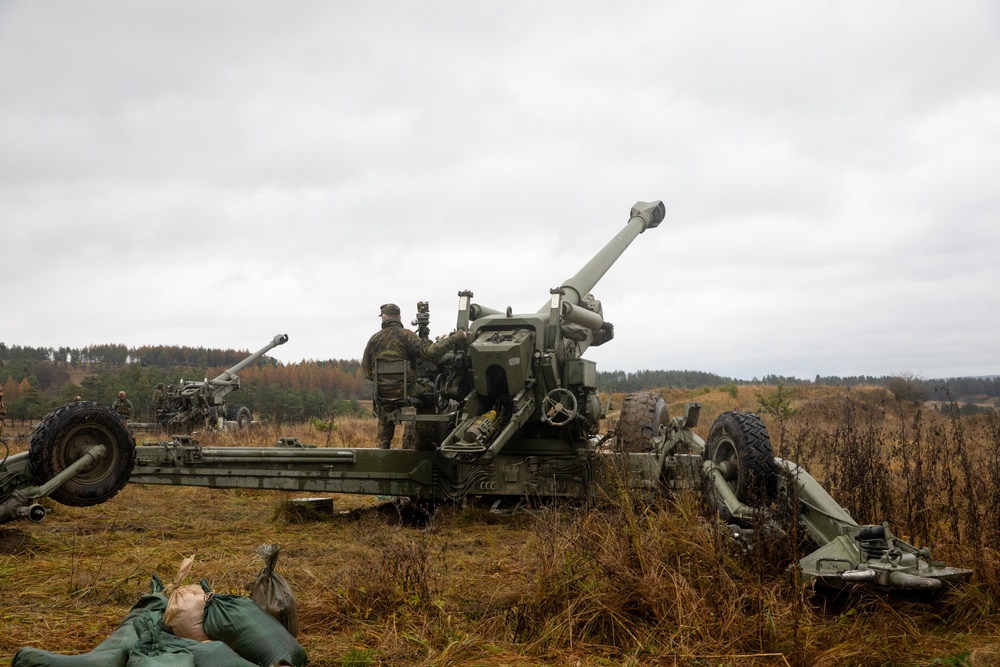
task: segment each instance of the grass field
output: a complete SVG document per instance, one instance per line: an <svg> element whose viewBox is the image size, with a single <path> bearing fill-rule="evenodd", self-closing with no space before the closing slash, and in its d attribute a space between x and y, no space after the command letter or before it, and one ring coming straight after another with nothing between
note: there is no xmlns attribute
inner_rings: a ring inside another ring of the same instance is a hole
<svg viewBox="0 0 1000 667"><path fill-rule="evenodd" d="M108 636L149 584L152 573L171 580L184 556L196 555L192 580L205 578L216 591L247 593L262 565L253 550L265 541L281 545L277 571L288 579L299 601L300 640L315 665L1000 665L1000 558L1000 421L994 415L954 419L894 402L884 391L806 387L775 397L773 388L740 387L734 396L721 390L662 391L675 415L686 400L703 401L701 437L722 410L761 408L778 456L799 461L862 523L889 521L895 533L953 565L975 568L975 580L931 599L862 592L820 595L785 584L783 567L796 556L788 544L747 556L732 548L695 493L653 498L613 492L593 511L552 507L531 515L502 516L474 507L444 507L422 528L401 525L391 504L368 496L335 496L333 512L302 514L287 509L288 493L129 485L113 500L92 508L54 507L45 522L0 527L0 661L26 645L64 653L84 653ZM374 438L374 420L349 420L328 436L305 425L281 432L323 446L369 446ZM265 427L244 436L206 435L202 444L270 444L279 436Z"/></svg>

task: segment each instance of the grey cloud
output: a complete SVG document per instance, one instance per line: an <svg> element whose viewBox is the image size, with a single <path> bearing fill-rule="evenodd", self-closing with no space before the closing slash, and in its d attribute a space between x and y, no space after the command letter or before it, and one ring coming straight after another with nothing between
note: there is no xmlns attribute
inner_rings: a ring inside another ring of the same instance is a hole
<svg viewBox="0 0 1000 667"><path fill-rule="evenodd" d="M642 236L594 290L619 336L592 354L602 368L694 368L745 377L779 373L998 372L1000 352L990 338L998 323L996 193L1000 56L995 6L986 2L665 3L404 3L62 3L41 1L0 4L0 212L15 290L29 303L59 304L34 317L3 324L0 341L33 345L79 345L102 341L256 348L282 328L292 337L279 359L356 357L374 326L373 303L432 300L436 332L451 328L456 290L472 288L487 305L531 310L619 229L636 199L665 199L668 220ZM121 279L134 295L135 310L99 315L88 295L105 294ZM181 276L197 285L203 297L177 288ZM183 322L157 316L183 308Z"/></svg>

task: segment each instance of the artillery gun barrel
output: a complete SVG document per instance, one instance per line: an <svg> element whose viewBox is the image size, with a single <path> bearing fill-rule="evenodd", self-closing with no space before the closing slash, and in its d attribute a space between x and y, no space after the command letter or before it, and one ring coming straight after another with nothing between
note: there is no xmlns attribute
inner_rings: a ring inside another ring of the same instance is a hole
<svg viewBox="0 0 1000 667"><path fill-rule="evenodd" d="M638 202L631 208L631 216L624 228L572 277L564 282L561 288L564 292L563 304L579 305L587 295L637 236L647 229L656 228L664 218L665 208L661 200L652 202ZM549 308L548 301L537 313L545 314Z"/></svg>
<svg viewBox="0 0 1000 667"><path fill-rule="evenodd" d="M221 384L229 383L237 373L250 364L256 361L273 348L283 344L288 340L287 334L281 334L275 336L270 343L222 373L211 381L212 384L220 383Z"/></svg>

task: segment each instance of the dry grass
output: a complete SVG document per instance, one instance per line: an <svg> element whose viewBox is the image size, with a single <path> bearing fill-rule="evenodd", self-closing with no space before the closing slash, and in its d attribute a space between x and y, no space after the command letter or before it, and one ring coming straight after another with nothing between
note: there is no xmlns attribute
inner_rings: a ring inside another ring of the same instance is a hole
<svg viewBox="0 0 1000 667"><path fill-rule="evenodd" d="M589 512L553 507L529 516L501 517L476 508L444 507L424 529L403 526L372 497L335 496L335 513L300 517L281 509L288 493L130 486L105 505L81 509L58 506L44 523L0 527L0 543L14 553L0 553L0 656L10 656L25 644L66 653L85 652L106 638L147 587L153 573L170 580L184 556L197 554L192 578L205 578L219 592L247 592L262 565L253 550L264 541L280 544L278 568L298 596L301 640L313 665L983 665L1000 664L1000 612L995 601L1000 580L1000 522L992 512L1000 493L1000 425L989 419L950 420L891 403L882 392L810 389L793 400L798 412L779 424L766 417L771 433L784 432L778 455L800 461L861 521L889 519L899 535L933 547L938 558L977 569L977 581L932 601L861 593L819 597L789 588L773 559L791 558L787 544L745 555L732 550L716 524L704 518L701 499L694 493L650 501L610 488L600 507ZM686 400L702 400L706 418L697 430L704 437L714 416L725 410L755 408L758 389L741 387L735 397L724 391L664 392L674 415ZM345 420L329 435L306 425L283 429L281 434L328 446L364 446L374 440L373 420ZM238 437L205 435L203 444L271 444L279 433L266 427Z"/></svg>

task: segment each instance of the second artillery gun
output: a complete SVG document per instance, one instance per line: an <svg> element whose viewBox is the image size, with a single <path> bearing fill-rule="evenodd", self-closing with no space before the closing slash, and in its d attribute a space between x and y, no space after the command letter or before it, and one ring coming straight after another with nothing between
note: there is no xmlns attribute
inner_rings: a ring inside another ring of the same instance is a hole
<svg viewBox="0 0 1000 667"><path fill-rule="evenodd" d="M0 465L0 522L23 516L41 520L46 511L33 501L47 495L64 504L84 506L108 501L127 483L181 485L397 496L428 503L478 501L509 508L555 498L594 504L608 484L622 484L642 494L705 486L733 535L744 536L755 530L783 530L779 516L790 513L816 547L789 570L795 578L835 585L863 584L902 589L934 588L969 577L971 571L947 567L892 535L887 526L860 526L803 469L774 457L766 428L756 415L730 411L716 418L706 442L693 432L701 413L700 403L687 403L682 415L670 418L663 398L653 391L626 395L614 431L600 433L609 408L598 396L596 363L582 357L588 349L611 341L615 332L591 290L639 234L657 227L665 216L662 202L636 202L626 225L572 277L550 291L544 306L522 315L473 303L472 291L460 291L456 327L470 331L468 343L435 363L392 362L375 366L376 375L395 374L405 388L417 380L434 388L430 394L373 397L377 410L421 435L410 449L292 447L295 443L283 438L277 447L203 447L186 439L137 447L130 428L112 411L92 403L72 403L49 414L34 432L30 452L13 455ZM420 305L417 323L422 335L429 335L427 304ZM232 377L219 380L230 391Z"/></svg>
<svg viewBox="0 0 1000 667"><path fill-rule="evenodd" d="M262 357L270 350L287 342L289 336L282 334L274 337L270 343L212 379L206 378L202 381L191 381L182 379L177 387L170 386L161 399L154 404L155 418L160 427L170 432L183 432L205 426L221 430L225 428L246 429L252 422L252 412L244 405L227 403L226 398L229 393L240 389L239 372Z"/></svg>

